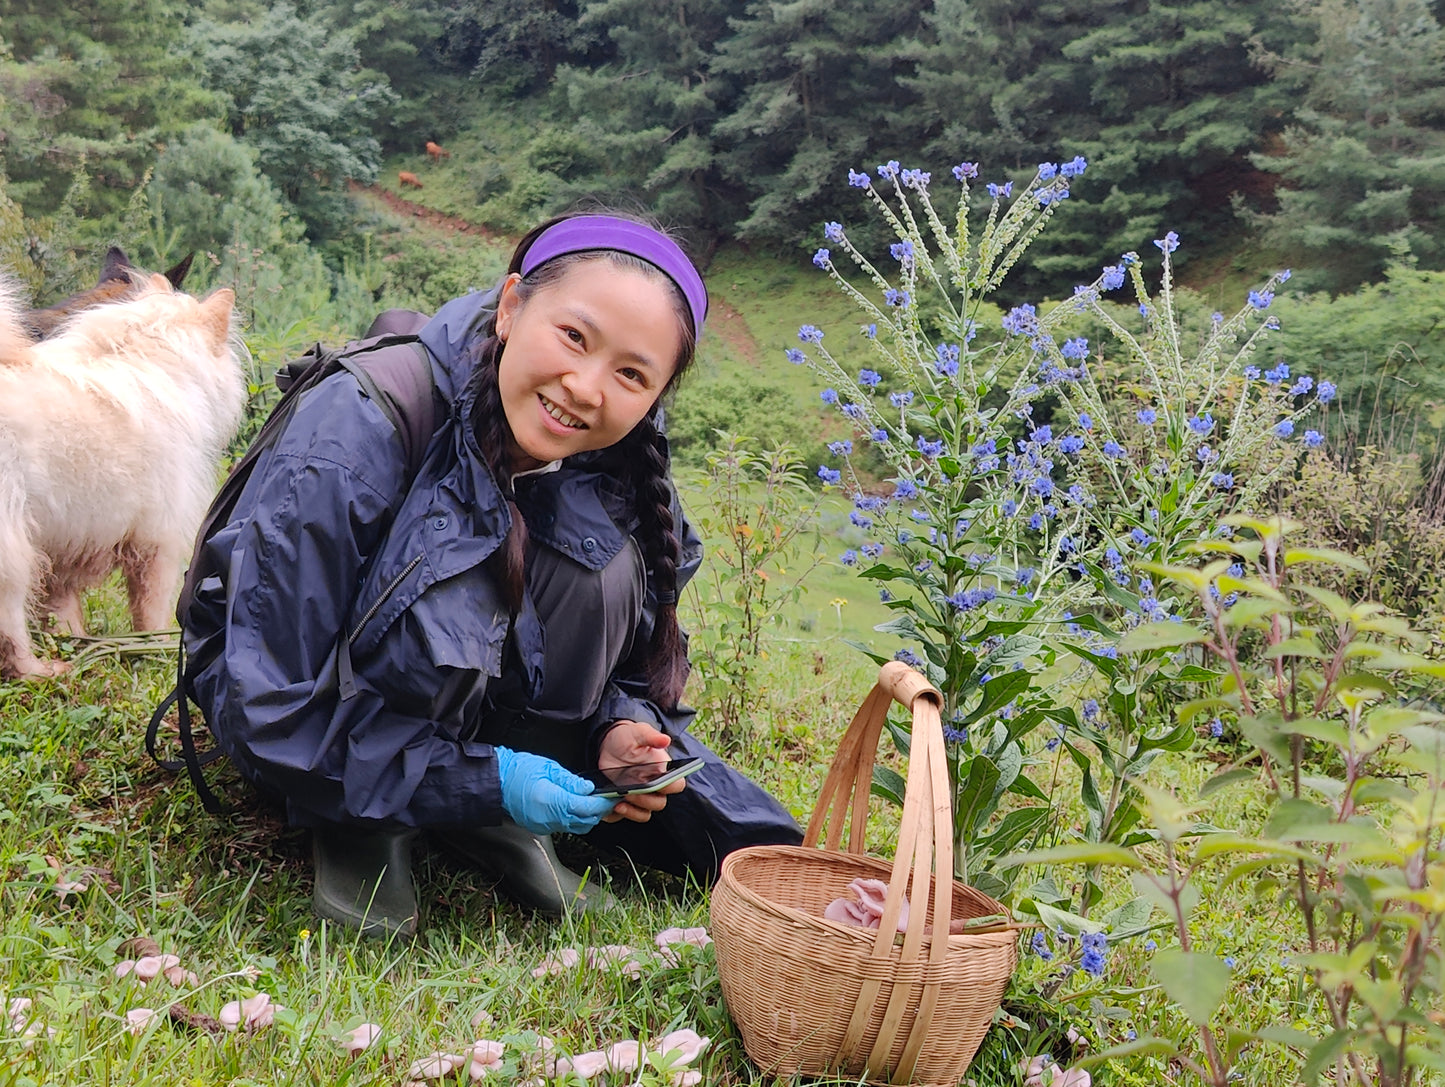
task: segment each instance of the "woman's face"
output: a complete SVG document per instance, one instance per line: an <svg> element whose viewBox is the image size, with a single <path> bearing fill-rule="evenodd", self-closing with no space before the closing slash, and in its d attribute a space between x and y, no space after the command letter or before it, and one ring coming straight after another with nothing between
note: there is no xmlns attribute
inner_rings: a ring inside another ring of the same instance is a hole
<svg viewBox="0 0 1445 1087"><path fill-rule="evenodd" d="M511 470L522 471L574 454L613 445L631 431L651 410L673 376L683 343L669 284L639 271L599 259L574 264L557 280L522 298L516 286L521 278L513 273L504 284L496 317L496 333L506 344L497 369L500 400L514 440L508 452Z"/></svg>

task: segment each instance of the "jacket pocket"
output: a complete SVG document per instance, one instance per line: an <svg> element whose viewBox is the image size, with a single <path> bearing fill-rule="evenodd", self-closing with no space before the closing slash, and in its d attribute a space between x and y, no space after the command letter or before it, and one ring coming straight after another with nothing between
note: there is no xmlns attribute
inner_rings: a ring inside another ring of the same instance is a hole
<svg viewBox="0 0 1445 1087"><path fill-rule="evenodd" d="M407 616L418 632L430 660L436 666L474 670L492 677L500 675L504 647L509 625L508 613L497 598L486 574L477 567L431 585L410 607Z"/></svg>

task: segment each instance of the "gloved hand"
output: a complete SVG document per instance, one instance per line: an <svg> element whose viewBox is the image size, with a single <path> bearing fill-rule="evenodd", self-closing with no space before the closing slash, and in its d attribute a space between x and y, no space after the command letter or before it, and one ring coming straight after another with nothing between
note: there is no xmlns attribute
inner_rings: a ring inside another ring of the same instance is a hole
<svg viewBox="0 0 1445 1087"><path fill-rule="evenodd" d="M504 808L512 820L534 834L549 834L561 831L577 834L588 832L615 807L616 800L590 796L594 788L591 782L572 773L554 760L530 753L495 746Z"/></svg>

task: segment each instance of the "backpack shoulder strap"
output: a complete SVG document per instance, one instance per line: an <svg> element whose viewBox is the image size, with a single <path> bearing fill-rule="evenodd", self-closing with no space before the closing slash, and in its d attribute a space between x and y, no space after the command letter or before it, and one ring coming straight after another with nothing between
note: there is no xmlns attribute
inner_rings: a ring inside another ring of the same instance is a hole
<svg viewBox="0 0 1445 1087"><path fill-rule="evenodd" d="M304 364L279 373L277 382L284 394L243 459L233 468L203 522L176 611L182 626L202 568L201 557L205 539L228 519L261 451L273 444L293 413L299 394L339 368L351 373L367 396L373 399L394 426L403 445L408 483L416 477L437 424L438 405L429 352L411 331L383 336L364 346L351 345L337 353L326 352L317 345ZM218 747L201 754L196 749L186 689L184 639L177 653L177 683L152 714L145 736L147 751L160 766L171 771L186 770L207 812L218 815L224 807L205 781L201 768L222 755ZM157 749L160 724L172 704L178 708L181 760L165 759Z"/></svg>
<svg viewBox="0 0 1445 1087"><path fill-rule="evenodd" d="M374 400L396 429L402 444L406 463L408 480L415 478L437 424L436 390L428 350L413 335L383 336L373 346L351 353L343 353L338 359L339 364L354 376L367 396Z"/></svg>

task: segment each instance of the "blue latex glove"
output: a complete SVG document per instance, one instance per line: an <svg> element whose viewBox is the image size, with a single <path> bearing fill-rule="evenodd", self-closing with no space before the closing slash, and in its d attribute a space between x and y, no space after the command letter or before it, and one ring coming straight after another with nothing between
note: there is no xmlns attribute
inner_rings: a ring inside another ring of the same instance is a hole
<svg viewBox="0 0 1445 1087"><path fill-rule="evenodd" d="M617 800L590 796L594 788L592 783L572 773L552 759L525 752L513 751L504 747L493 747L498 763L503 805L512 820L534 834L549 834L563 831L576 834L586 833L614 808Z"/></svg>

